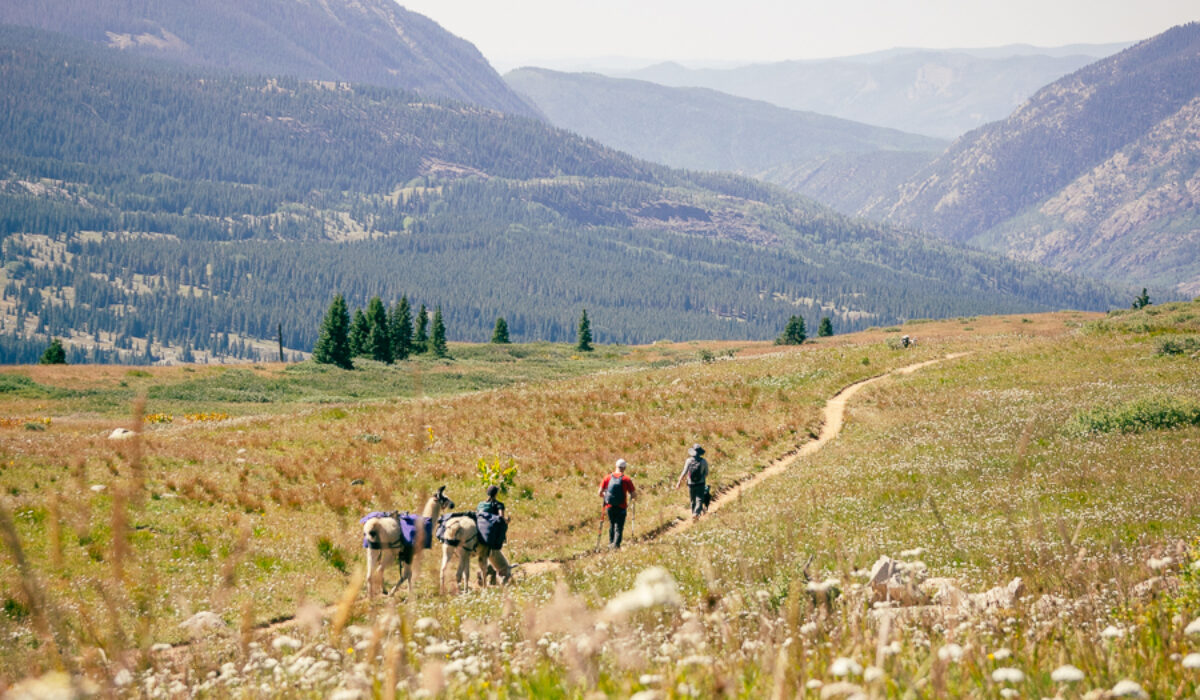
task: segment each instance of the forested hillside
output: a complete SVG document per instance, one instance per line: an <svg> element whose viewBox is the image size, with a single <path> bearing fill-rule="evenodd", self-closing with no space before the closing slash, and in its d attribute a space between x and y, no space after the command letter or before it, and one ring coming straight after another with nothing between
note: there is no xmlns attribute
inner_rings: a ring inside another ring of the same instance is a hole
<svg viewBox="0 0 1200 700"><path fill-rule="evenodd" d="M409 11L392 0L145 0L39 0L0 3L0 22L60 32L128 52L180 62L213 66L248 75L277 75L329 81L347 81L413 90L422 94L445 97L531 117L536 112L513 93L472 44L449 33L427 17Z"/></svg>
<svg viewBox="0 0 1200 700"><path fill-rule="evenodd" d="M902 225L916 227L954 240L976 243L1059 267L1111 278L1173 286L1188 295L1200 290L1200 260L1197 256L1200 173L1197 138L1200 121L1200 22L1175 28L1078 71L1042 89L1005 120L970 133L903 185L897 196L863 212Z"/></svg>
<svg viewBox="0 0 1200 700"><path fill-rule="evenodd" d="M1125 303L1126 292L846 218L773 187L734 176L687 173L645 163L533 120L379 87L223 75L151 62L33 30L8 28L0 32L0 230L4 237L0 332L15 340L64 335L69 347L96 347L138 358L197 356L274 357L277 330L290 352L311 350L322 314L336 292L358 307L377 294L389 303L401 296L443 308L450 340L485 340L497 316L505 316L514 340L570 340L581 308L587 307L598 343L697 338L772 338L790 315L831 316L838 332L902 319L1067 307L1098 308Z"/></svg>

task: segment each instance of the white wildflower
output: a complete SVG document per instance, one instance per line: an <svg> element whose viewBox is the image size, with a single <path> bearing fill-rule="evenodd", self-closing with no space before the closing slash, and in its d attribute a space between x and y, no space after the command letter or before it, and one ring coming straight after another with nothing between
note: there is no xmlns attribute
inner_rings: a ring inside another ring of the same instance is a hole
<svg viewBox="0 0 1200 700"><path fill-rule="evenodd" d="M113 684L118 687L125 687L131 684L134 679L133 674L127 669L122 668L113 676Z"/></svg>
<svg viewBox="0 0 1200 700"><path fill-rule="evenodd" d="M1188 624L1185 629L1185 633L1190 635L1195 634L1200 634L1200 618L1197 618Z"/></svg>
<svg viewBox="0 0 1200 700"><path fill-rule="evenodd" d="M1001 648L994 651L991 655L992 659L999 661L1007 659L1011 657L1012 651L1006 648Z"/></svg>
<svg viewBox="0 0 1200 700"><path fill-rule="evenodd" d="M1182 667L1189 669L1200 669L1200 653L1190 653L1182 659Z"/></svg>
<svg viewBox="0 0 1200 700"><path fill-rule="evenodd" d="M361 700L367 696L362 689L354 688L339 688L329 695L329 700Z"/></svg>
<svg viewBox="0 0 1200 700"><path fill-rule="evenodd" d="M960 661L963 655L964 651L962 647L955 643L950 643L940 647L937 654L939 659L953 663Z"/></svg>
<svg viewBox="0 0 1200 700"><path fill-rule="evenodd" d="M886 673L880 668L872 665L865 668L863 674L863 678L865 682L870 683L883 678Z"/></svg>
<svg viewBox="0 0 1200 700"><path fill-rule="evenodd" d="M1100 633L1102 638L1109 639L1116 639L1121 637L1125 634L1124 630L1112 625L1109 625Z"/></svg>
<svg viewBox="0 0 1200 700"><path fill-rule="evenodd" d="M660 685L663 681L663 676L658 674L642 674L639 678L639 683L642 685Z"/></svg>
<svg viewBox="0 0 1200 700"><path fill-rule="evenodd" d="M1085 674L1078 668L1072 665L1068 664L1060 667L1051 672L1051 680L1057 683L1071 683L1081 681L1085 678Z"/></svg>
<svg viewBox="0 0 1200 700"><path fill-rule="evenodd" d="M922 547L918 547L911 549L902 551L898 554L901 559L914 559L923 555L926 550Z"/></svg>
<svg viewBox="0 0 1200 700"><path fill-rule="evenodd" d="M95 484L90 487L90 490L96 493L104 492L107 488L106 485L100 484Z"/></svg>
<svg viewBox="0 0 1200 700"><path fill-rule="evenodd" d="M1016 690L1011 688L1004 688L1000 690L1000 695L1004 698L1014 698L1019 697L1020 693Z"/></svg>
<svg viewBox="0 0 1200 700"><path fill-rule="evenodd" d="M437 620L431 617L422 617L416 621L415 626L416 630L424 632L427 631L440 629L440 625Z"/></svg>
<svg viewBox="0 0 1200 700"><path fill-rule="evenodd" d="M811 690L815 690L821 688L824 684L821 680L817 679L810 679L806 684L806 688Z"/></svg>
<svg viewBox="0 0 1200 700"><path fill-rule="evenodd" d="M800 631L802 634L809 635L814 634L818 629L818 625L814 622L808 622L800 627Z"/></svg>
<svg viewBox="0 0 1200 700"><path fill-rule="evenodd" d="M1148 568L1155 570L1159 570L1167 567L1174 563L1174 560L1170 557L1156 558L1158 557L1152 557L1146 561Z"/></svg>
<svg viewBox="0 0 1200 700"><path fill-rule="evenodd" d="M618 615L658 606L679 607L682 603L675 580L664 567L654 566L644 570L636 577L633 589L620 594L608 602L604 612L609 615Z"/></svg>
<svg viewBox="0 0 1200 700"><path fill-rule="evenodd" d="M1019 669L1012 667L1002 667L994 670L991 675L993 682L1000 683L1019 683L1023 682L1025 677L1023 672Z"/></svg>
<svg viewBox="0 0 1200 700"><path fill-rule="evenodd" d="M840 677L851 675L858 675L862 673L863 669L861 665L852 659L844 657L838 657L831 665L829 671L833 676Z"/></svg>
<svg viewBox="0 0 1200 700"><path fill-rule="evenodd" d="M651 689L649 690L642 690L630 696L630 700L661 700L664 696L662 692L663 691Z"/></svg>
<svg viewBox="0 0 1200 700"><path fill-rule="evenodd" d="M712 664L713 660L711 656L703 655L690 655L680 660L679 664L684 667L691 666L707 666Z"/></svg>
<svg viewBox="0 0 1200 700"><path fill-rule="evenodd" d="M286 635L280 635L271 641L272 646L275 650L280 652L293 651L301 648L302 644L299 639Z"/></svg>
<svg viewBox="0 0 1200 700"><path fill-rule="evenodd" d="M1127 679L1118 682L1110 691L1113 696L1118 697L1149 698L1148 695L1137 682Z"/></svg>

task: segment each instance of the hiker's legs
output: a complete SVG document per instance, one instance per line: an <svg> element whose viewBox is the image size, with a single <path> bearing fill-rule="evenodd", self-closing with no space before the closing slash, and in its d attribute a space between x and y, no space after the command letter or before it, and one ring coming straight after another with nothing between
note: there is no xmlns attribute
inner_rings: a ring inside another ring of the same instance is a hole
<svg viewBox="0 0 1200 700"><path fill-rule="evenodd" d="M703 511L703 506L705 483L695 484L689 483L690 504L692 513L694 517L699 517Z"/></svg>
<svg viewBox="0 0 1200 700"><path fill-rule="evenodd" d="M607 509L610 523L610 546L616 548L621 546L626 515L626 509L613 506Z"/></svg>

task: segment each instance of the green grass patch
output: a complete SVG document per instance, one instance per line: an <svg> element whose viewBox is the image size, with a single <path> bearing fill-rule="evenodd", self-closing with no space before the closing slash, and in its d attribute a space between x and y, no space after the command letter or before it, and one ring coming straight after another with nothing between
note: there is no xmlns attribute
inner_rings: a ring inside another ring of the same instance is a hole
<svg viewBox="0 0 1200 700"><path fill-rule="evenodd" d="M1084 431L1098 433L1134 433L1196 425L1200 425L1200 403L1169 397L1157 397L1131 401L1116 406L1099 408L1077 415L1076 421Z"/></svg>

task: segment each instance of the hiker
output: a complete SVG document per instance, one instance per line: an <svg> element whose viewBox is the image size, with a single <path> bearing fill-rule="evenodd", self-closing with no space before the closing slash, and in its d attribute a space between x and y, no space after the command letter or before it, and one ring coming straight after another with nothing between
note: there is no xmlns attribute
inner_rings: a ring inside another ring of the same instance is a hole
<svg viewBox="0 0 1200 700"><path fill-rule="evenodd" d="M706 483L709 470L708 462L701 456L706 452L700 444L694 444L689 451L689 456L679 477L675 488L678 489L686 475L689 489L690 506L694 518L698 519L707 507L706 498L707 487Z"/></svg>
<svg viewBox="0 0 1200 700"><path fill-rule="evenodd" d="M631 478L624 474L628 465L624 459L617 459L614 472L606 476L600 486L599 495L603 498L610 525L610 548L619 549L621 545L626 517L627 509L631 501L636 498L635 486Z"/></svg>
<svg viewBox="0 0 1200 700"><path fill-rule="evenodd" d="M479 503L476 511L489 513L497 516L506 521L507 517L504 503L497 500L497 496L500 490L499 486L492 485L487 488L486 494L488 499Z"/></svg>

